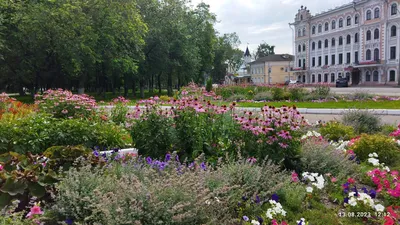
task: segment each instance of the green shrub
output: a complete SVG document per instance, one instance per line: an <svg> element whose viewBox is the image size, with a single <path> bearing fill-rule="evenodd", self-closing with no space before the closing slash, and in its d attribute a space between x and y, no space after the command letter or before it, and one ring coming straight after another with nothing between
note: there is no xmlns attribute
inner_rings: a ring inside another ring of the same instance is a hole
<svg viewBox="0 0 400 225"><path fill-rule="evenodd" d="M321 127L319 131L320 131L321 135L330 140L334 141L345 140L349 140L354 137L354 128L350 126L343 125L342 123L335 121L331 121Z"/></svg>
<svg viewBox="0 0 400 225"><path fill-rule="evenodd" d="M328 85L323 85L319 84L321 85L317 85L314 91L313 91L318 98L327 98L329 96L330 92L330 86Z"/></svg>
<svg viewBox="0 0 400 225"><path fill-rule="evenodd" d="M347 156L342 151L336 150L333 146L326 142L313 139L308 139L303 143L301 155L302 171L311 171L317 173L323 174L330 173L334 176L340 178L344 178L348 176L356 177L358 175L357 168L357 164L353 161L349 160Z"/></svg>
<svg viewBox="0 0 400 225"><path fill-rule="evenodd" d="M129 109L125 104L119 103L117 104L115 104L111 111L109 115L110 115L110 119L115 123L119 125L124 125L126 120L126 116L129 110Z"/></svg>
<svg viewBox="0 0 400 225"><path fill-rule="evenodd" d="M253 99L256 101L272 101L273 99L272 93L268 91L269 92L261 92L256 94Z"/></svg>
<svg viewBox="0 0 400 225"><path fill-rule="evenodd" d="M348 97L352 100L367 100L372 98L374 96L372 95L367 92L359 91L357 91Z"/></svg>
<svg viewBox="0 0 400 225"><path fill-rule="evenodd" d="M273 89L272 87L271 93L272 91L273 100L277 101L284 100L285 100L289 99L290 95L291 94L287 92L284 88L274 87Z"/></svg>
<svg viewBox="0 0 400 225"><path fill-rule="evenodd" d="M348 126L352 126L354 129L355 133L359 134L364 133L374 133L380 131L380 125L381 121L380 117L376 115L371 112L364 110L351 110L343 114L342 120L343 124Z"/></svg>
<svg viewBox="0 0 400 225"><path fill-rule="evenodd" d="M292 184L288 184L284 185L281 189L279 189L277 193L280 198L280 200L281 204L285 206L285 209L289 210L294 213L298 213L302 211L303 207L302 206L306 196L306 192L305 188L302 184L296 183L290 183Z"/></svg>
<svg viewBox="0 0 400 225"><path fill-rule="evenodd" d="M300 87L289 87L288 90L290 94L290 100L295 101L303 101L306 97L308 93L309 92L305 89Z"/></svg>
<svg viewBox="0 0 400 225"><path fill-rule="evenodd" d="M211 76L208 80L207 78L206 85L206 90L207 92L211 92L212 90L212 79Z"/></svg>
<svg viewBox="0 0 400 225"><path fill-rule="evenodd" d="M228 98L227 100L231 102L236 101L246 100L246 96L242 94L235 94L229 97Z"/></svg>
<svg viewBox="0 0 400 225"><path fill-rule="evenodd" d="M386 136L379 134L371 135L363 134L358 141L356 141L352 147L352 149L357 156L360 160L365 161L369 158L369 154L374 152L378 154L380 162L382 162L390 166L394 164L399 158L400 149L395 141L393 141L391 137Z"/></svg>
<svg viewBox="0 0 400 225"><path fill-rule="evenodd" d="M398 129L398 127L394 125L389 124L385 124L381 126L381 132L383 135L387 135L388 136L392 133Z"/></svg>

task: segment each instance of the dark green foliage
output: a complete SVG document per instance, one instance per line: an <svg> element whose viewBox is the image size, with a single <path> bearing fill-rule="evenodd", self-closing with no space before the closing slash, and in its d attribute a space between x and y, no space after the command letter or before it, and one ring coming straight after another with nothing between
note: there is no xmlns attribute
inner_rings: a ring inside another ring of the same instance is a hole
<svg viewBox="0 0 400 225"><path fill-rule="evenodd" d="M343 116L342 120L345 125L353 127L356 134L367 133L369 134L374 133L380 131L380 128L381 120L379 116L374 114L371 112L364 110L352 110L347 112L343 115Z"/></svg>
<svg viewBox="0 0 400 225"><path fill-rule="evenodd" d="M212 90L212 78L209 78L206 83L206 90L207 92L211 92Z"/></svg>
<svg viewBox="0 0 400 225"><path fill-rule="evenodd" d="M336 142L340 140L349 140L354 137L354 128L350 126L343 125L342 123L335 121L331 121L321 127L320 130L321 135L328 139L329 140L336 141Z"/></svg>

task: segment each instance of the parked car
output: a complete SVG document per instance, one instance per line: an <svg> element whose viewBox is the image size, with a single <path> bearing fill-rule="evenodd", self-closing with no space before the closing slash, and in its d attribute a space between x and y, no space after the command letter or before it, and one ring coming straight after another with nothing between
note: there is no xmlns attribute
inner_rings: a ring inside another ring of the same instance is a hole
<svg viewBox="0 0 400 225"><path fill-rule="evenodd" d="M289 80L285 82L285 85L289 85L302 84L302 82L297 80Z"/></svg>
<svg viewBox="0 0 400 225"><path fill-rule="evenodd" d="M348 87L348 82L347 78L338 78L336 81L336 87Z"/></svg>

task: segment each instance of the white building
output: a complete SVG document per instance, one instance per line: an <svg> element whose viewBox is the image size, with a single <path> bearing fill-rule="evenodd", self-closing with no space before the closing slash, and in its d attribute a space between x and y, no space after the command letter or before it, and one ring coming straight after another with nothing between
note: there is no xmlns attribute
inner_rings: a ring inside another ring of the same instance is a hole
<svg viewBox="0 0 400 225"><path fill-rule="evenodd" d="M228 65L227 74L226 73L224 84L228 85L237 84L246 84L251 83L251 75L248 71L250 66L249 64L251 61L251 55L249 50L248 47L247 47L245 52L243 56L243 62L239 69L239 70L236 71Z"/></svg>
<svg viewBox="0 0 400 225"><path fill-rule="evenodd" d="M294 42L295 48L296 76L307 83L334 83L338 77L347 77L352 85L362 84L367 85L397 85L400 81L399 63L400 55L400 13L399 8L400 0L354 0L353 2L319 14L313 15L303 6L298 11L295 18L295 22L289 25L294 26L295 38Z"/></svg>

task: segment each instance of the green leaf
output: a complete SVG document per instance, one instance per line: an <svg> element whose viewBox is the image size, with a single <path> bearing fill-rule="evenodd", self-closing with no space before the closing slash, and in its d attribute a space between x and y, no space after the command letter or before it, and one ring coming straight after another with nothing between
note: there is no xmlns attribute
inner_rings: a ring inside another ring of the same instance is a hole
<svg viewBox="0 0 400 225"><path fill-rule="evenodd" d="M39 198L43 197L46 193L45 187L41 185L38 183L36 183L30 182L28 186L30 193L34 196Z"/></svg>
<svg viewBox="0 0 400 225"><path fill-rule="evenodd" d="M12 196L6 193L1 193L0 191L0 208L4 208L5 206L9 205L10 201L11 203L12 197Z"/></svg>
<svg viewBox="0 0 400 225"><path fill-rule="evenodd" d="M10 177L10 179L9 177L1 188L0 191L7 193L13 196L17 195L18 194L23 194L28 186L25 181L21 180L15 180L14 178Z"/></svg>
<svg viewBox="0 0 400 225"><path fill-rule="evenodd" d="M38 183L43 186L50 185L58 182L59 180L55 177L57 177L55 173L53 172L49 172L49 173L43 176L39 177L39 179Z"/></svg>

